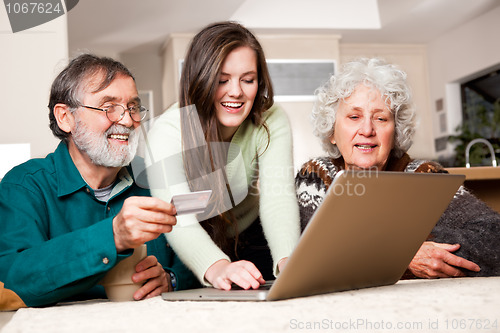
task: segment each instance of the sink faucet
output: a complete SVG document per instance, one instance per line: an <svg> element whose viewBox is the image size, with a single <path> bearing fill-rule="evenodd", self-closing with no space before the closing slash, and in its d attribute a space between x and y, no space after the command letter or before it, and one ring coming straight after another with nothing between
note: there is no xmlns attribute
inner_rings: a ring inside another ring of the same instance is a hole
<svg viewBox="0 0 500 333"><path fill-rule="evenodd" d="M486 140L481 138L477 138L469 142L468 146L467 144L465 155L466 159L466 167L470 169L469 157L469 153L471 146L475 144L480 142L485 144L489 149L492 159L492 166L497 168L497 164L493 147L490 142Z"/></svg>

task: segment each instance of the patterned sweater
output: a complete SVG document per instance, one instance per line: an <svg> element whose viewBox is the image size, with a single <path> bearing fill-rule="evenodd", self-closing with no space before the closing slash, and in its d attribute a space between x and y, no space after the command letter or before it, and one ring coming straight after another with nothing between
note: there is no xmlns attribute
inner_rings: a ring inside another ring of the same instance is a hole
<svg viewBox="0 0 500 333"><path fill-rule="evenodd" d="M500 214L490 208L467 190L461 186L427 239L439 243L461 244L460 249L455 254L477 263L481 268L481 272L465 272L469 276L487 276L500 275ZM319 157L311 160L304 164L296 176L295 182L300 211L301 230L303 230L316 210L323 200L330 185L338 172L343 169L344 163L343 158L335 159L328 157ZM413 160L406 154L399 159L390 158L386 170L390 171L413 172L442 173L448 172L441 165L431 161Z"/></svg>

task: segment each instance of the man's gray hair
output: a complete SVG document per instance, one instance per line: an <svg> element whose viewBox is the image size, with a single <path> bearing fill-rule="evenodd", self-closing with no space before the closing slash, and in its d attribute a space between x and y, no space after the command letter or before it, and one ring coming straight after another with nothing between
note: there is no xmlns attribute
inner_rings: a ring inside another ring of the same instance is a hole
<svg viewBox="0 0 500 333"><path fill-rule="evenodd" d="M52 85L51 90L48 108L49 108L49 118L50 122L49 126L55 136L62 140L66 141L70 134L60 129L55 118L54 111L55 105L60 103L66 105L71 109L77 109L80 105L79 96L84 89L88 89L88 85L89 81L97 76L101 80L95 83L96 88L93 93L100 91L108 87L118 74L134 78L130 71L121 63L110 58L106 57L101 57L91 54L82 54L73 59L63 71L57 76Z"/></svg>

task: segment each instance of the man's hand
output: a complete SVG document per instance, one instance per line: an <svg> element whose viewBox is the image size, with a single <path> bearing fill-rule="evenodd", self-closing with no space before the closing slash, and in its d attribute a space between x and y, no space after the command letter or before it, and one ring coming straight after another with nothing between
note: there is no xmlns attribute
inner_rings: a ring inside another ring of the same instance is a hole
<svg viewBox="0 0 500 333"><path fill-rule="evenodd" d="M146 299L157 296L164 292L173 291L170 280L170 277L158 262L155 256L148 256L136 265L136 273L132 275L132 282L137 283L146 282L139 290L134 293L134 299L137 300Z"/></svg>
<svg viewBox="0 0 500 333"><path fill-rule="evenodd" d="M480 268L477 264L451 253L456 251L460 248L460 244L448 244L425 241L417 253L414 257L409 266L410 271L417 277L426 278L436 278L459 277L467 276L462 269L478 272Z"/></svg>
<svg viewBox="0 0 500 333"><path fill-rule="evenodd" d="M210 266L205 274L206 280L212 284L217 289L231 290L231 284L234 283L244 289L257 289L261 284L265 283L261 273L253 263L248 261L242 260L234 262L230 262L226 260L220 260Z"/></svg>
<svg viewBox="0 0 500 333"><path fill-rule="evenodd" d="M149 197L130 197L125 200L121 210L113 220L113 230L116 248L118 253L128 249L135 248L151 240L155 239L163 233L167 233L172 230L172 226L176 224L175 207L171 204L157 198Z"/></svg>

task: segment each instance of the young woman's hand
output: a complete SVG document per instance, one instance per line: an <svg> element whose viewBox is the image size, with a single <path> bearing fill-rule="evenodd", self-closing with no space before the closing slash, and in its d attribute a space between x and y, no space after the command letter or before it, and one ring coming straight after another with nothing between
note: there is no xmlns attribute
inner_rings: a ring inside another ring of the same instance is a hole
<svg viewBox="0 0 500 333"><path fill-rule="evenodd" d="M281 259L280 259L277 265L278 265L278 273L281 273L285 266L287 262L288 258L289 257L285 257Z"/></svg>
<svg viewBox="0 0 500 333"><path fill-rule="evenodd" d="M234 262L230 262L226 260L219 260L211 266L209 268L205 274L205 279L213 285L216 289L230 290L233 283L244 289L257 289L261 284L265 283L261 273L253 263L248 261L243 260Z"/></svg>

